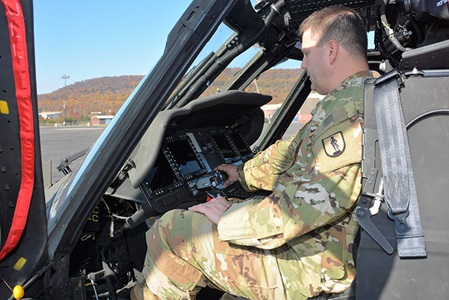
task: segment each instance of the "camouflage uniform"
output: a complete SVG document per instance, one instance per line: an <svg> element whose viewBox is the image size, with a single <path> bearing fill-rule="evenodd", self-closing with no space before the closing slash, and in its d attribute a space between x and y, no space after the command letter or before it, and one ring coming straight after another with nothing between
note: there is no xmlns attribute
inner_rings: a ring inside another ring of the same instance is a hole
<svg viewBox="0 0 449 300"><path fill-rule="evenodd" d="M354 210L361 188L361 173L363 113L363 83L369 72L360 72L349 77L319 103L312 113L313 117L298 133L287 141L279 141L239 168L239 180L247 190L266 189L274 192L263 200L249 200L233 204L225 213L217 227L201 214L182 210L176 210L169 212L159 219L147 234L148 251L144 269L146 282L152 292L165 299L189 299L189 292L197 286L211 285L230 293L252 299L303 299L323 293L338 293L346 290L356 275L352 254L352 246L358 225L354 217Z"/></svg>

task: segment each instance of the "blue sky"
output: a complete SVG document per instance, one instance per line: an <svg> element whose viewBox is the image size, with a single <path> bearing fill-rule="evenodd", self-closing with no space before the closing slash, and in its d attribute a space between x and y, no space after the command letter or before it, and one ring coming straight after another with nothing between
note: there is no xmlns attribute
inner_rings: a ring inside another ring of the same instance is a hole
<svg viewBox="0 0 449 300"><path fill-rule="evenodd" d="M38 94L49 93L63 87L83 80L107 76L136 75L145 75L151 70L163 53L167 35L188 6L192 0L174 0L170 1L152 0L35 0L34 5L34 20L37 90ZM296 64L282 67L295 68L301 66L297 61ZM62 75L69 75L69 79L63 80ZM227 38L229 32L223 33Z"/></svg>
<svg viewBox="0 0 449 300"><path fill-rule="evenodd" d="M37 90L39 94L49 93L64 86L63 74L68 75L67 84L72 84L76 82L88 79L106 76L135 75L144 75L152 68L163 53L166 37L173 26L190 3L190 0L174 0L170 1L150 0L134 0L128 1L116 0L39 0L34 2L34 13Z"/></svg>

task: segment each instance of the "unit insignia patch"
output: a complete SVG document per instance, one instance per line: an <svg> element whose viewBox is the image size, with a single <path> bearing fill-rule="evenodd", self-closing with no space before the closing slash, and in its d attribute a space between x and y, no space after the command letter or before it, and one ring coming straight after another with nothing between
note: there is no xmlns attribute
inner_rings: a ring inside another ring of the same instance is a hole
<svg viewBox="0 0 449 300"><path fill-rule="evenodd" d="M323 146L327 155L330 157L336 157L340 155L344 152L346 145L345 146L345 141L343 135L341 131L338 132L322 140Z"/></svg>

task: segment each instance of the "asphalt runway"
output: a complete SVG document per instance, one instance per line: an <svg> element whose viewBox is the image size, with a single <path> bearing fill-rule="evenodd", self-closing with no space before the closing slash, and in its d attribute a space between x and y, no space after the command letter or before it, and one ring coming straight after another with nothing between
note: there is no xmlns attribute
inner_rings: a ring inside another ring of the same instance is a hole
<svg viewBox="0 0 449 300"><path fill-rule="evenodd" d="M40 127L41 142L42 162L44 163L48 161L52 161L52 182L55 182L63 177L63 173L58 171L57 168L64 159L82 151L90 148L95 142L104 130L106 127ZM301 123L292 123L283 138L285 139L296 133L299 128L304 125ZM81 159L76 160L70 166L72 170L77 166Z"/></svg>
<svg viewBox="0 0 449 300"><path fill-rule="evenodd" d="M63 174L57 170L58 165L66 158L71 156L74 154L90 148L105 129L105 127L40 127L41 144L42 162L52 161L52 179L53 183L63 177ZM71 163L72 170L77 165L80 160Z"/></svg>

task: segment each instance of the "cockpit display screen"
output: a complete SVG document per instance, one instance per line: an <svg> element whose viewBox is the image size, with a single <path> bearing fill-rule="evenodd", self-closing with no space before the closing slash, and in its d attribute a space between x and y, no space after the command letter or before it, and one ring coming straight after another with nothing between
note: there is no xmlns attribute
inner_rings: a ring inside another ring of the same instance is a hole
<svg viewBox="0 0 449 300"><path fill-rule="evenodd" d="M225 135L224 133L219 133L211 136L213 137L213 138L219 149L219 150L225 159L230 158L232 158L236 156L229 141Z"/></svg>
<svg viewBox="0 0 449 300"><path fill-rule="evenodd" d="M232 139L241 155L244 156L251 154L253 153L251 151L244 141L240 134L236 132L232 132L231 135L231 139Z"/></svg>
<svg viewBox="0 0 449 300"><path fill-rule="evenodd" d="M168 186L176 182L176 178L174 173L171 168L165 156L160 152L155 164L148 175L146 179L147 186L152 190Z"/></svg>
<svg viewBox="0 0 449 300"><path fill-rule="evenodd" d="M202 169L201 165L192 148L187 138L182 140L174 141L168 144L168 147L174 159L178 165L178 169L183 177L194 173Z"/></svg>

